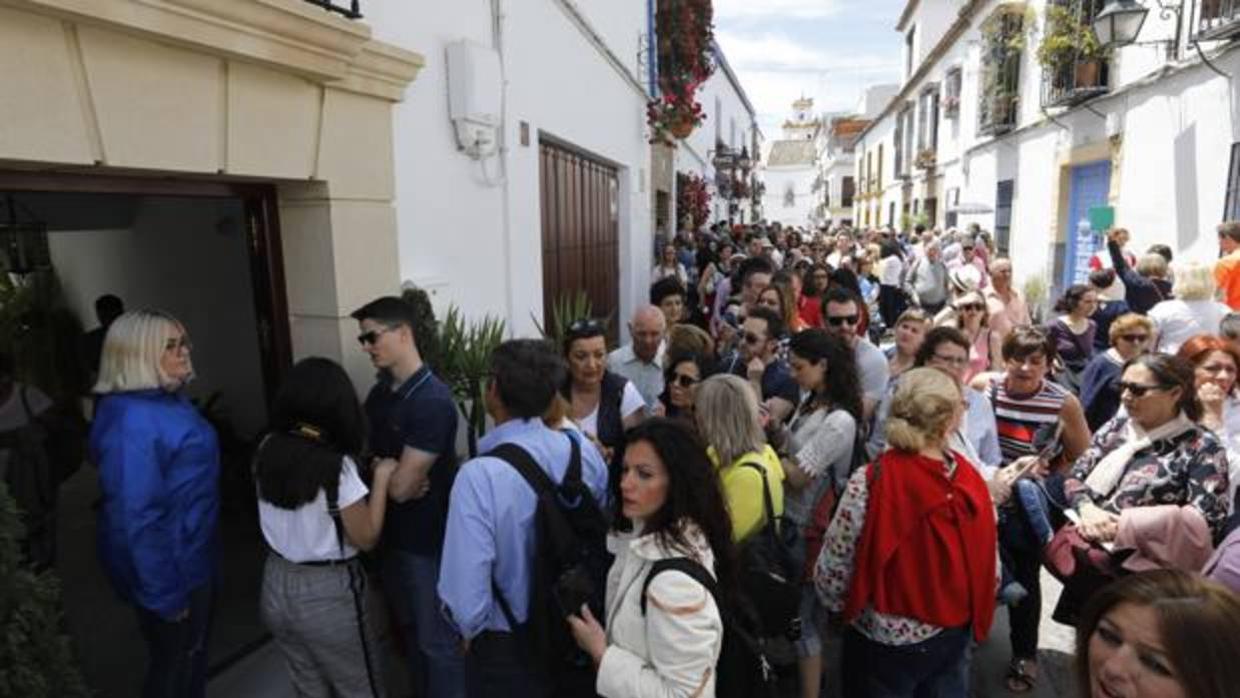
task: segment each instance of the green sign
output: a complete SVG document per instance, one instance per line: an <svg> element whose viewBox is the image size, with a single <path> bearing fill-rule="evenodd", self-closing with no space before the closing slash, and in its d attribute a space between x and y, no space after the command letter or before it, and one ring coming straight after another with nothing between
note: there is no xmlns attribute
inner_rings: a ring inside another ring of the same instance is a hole
<svg viewBox="0 0 1240 698"><path fill-rule="evenodd" d="M1104 233L1109 230L1114 226L1115 216L1114 208L1110 206L1097 206L1088 208L1088 218L1092 231L1096 233Z"/></svg>

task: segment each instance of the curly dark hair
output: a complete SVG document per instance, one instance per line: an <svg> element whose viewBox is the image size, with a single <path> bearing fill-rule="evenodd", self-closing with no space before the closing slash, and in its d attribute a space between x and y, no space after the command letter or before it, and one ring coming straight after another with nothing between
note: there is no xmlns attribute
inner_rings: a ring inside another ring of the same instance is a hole
<svg viewBox="0 0 1240 698"><path fill-rule="evenodd" d="M689 553L692 549L680 524L684 520L692 521L702 530L714 554L716 579L726 598L732 598L737 586L737 562L731 522L718 476L704 445L696 433L680 420L652 417L626 433L625 448L643 441L652 447L667 470L668 484L666 499L663 505L644 525L641 535L654 535L665 548ZM620 484L623 474L623 466L620 477L613 478L611 499L614 509L614 524L620 531L630 526L630 522L623 517Z"/></svg>
<svg viewBox="0 0 1240 698"><path fill-rule="evenodd" d="M927 331L915 356L914 363L916 367L925 366L934 356L939 346L946 343L954 344L962 348L967 355L971 348L968 340L959 329L949 326L939 326Z"/></svg>
<svg viewBox="0 0 1240 698"><path fill-rule="evenodd" d="M844 409L852 415L858 424L862 423L862 398L854 352L840 336L820 328L811 328L794 335L788 344L791 353L802 360L813 363L827 362L823 391L812 396L815 408L831 405Z"/></svg>

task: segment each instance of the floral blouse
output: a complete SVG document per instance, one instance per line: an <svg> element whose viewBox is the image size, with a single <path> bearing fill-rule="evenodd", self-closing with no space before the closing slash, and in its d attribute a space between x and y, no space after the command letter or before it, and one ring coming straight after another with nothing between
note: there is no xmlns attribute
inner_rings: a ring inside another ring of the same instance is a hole
<svg viewBox="0 0 1240 698"><path fill-rule="evenodd" d="M818 594L825 607L832 613L841 613L845 606L853 575L856 549L865 522L868 499L868 465L857 470L849 479L835 515L826 533L822 550L815 566L814 579ZM940 633L943 628L910 618L880 613L868 605L853 623L853 627L872 641L891 646L903 646L922 642Z"/></svg>
<svg viewBox="0 0 1240 698"><path fill-rule="evenodd" d="M1064 483L1064 491L1070 505L1075 509L1088 500L1115 514L1126 508L1169 504L1193 506L1202 514L1216 536L1220 533L1228 512L1228 462L1224 446L1211 431L1195 428L1170 439L1160 440L1135 455L1112 493L1095 493L1084 483L1095 466L1108 454L1123 444L1128 416L1118 416L1102 426L1095 434L1088 449L1077 459Z"/></svg>

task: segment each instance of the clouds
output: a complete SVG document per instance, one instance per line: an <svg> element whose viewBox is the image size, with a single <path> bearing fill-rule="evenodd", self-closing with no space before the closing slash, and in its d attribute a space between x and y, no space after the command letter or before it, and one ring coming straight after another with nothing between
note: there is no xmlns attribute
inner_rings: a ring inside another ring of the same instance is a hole
<svg viewBox="0 0 1240 698"><path fill-rule="evenodd" d="M735 14L716 17L716 39L758 113L759 122L767 141L781 138L781 124L789 116L792 102L802 95L813 97L817 111L844 111L854 108L866 86L899 80L899 36L889 30L890 22L882 10L885 5L896 7L897 0L872 0L877 7L849 21L832 14L840 8L836 2L811 2L807 0L767 0L747 6L760 6L762 11L738 11L739 2L716 0L716 11L726 7ZM776 14L773 7L778 5L788 14Z"/></svg>
<svg viewBox="0 0 1240 698"><path fill-rule="evenodd" d="M776 17L787 19L818 19L825 18L837 13L840 9L838 0L714 0L713 5L716 20L749 20Z"/></svg>

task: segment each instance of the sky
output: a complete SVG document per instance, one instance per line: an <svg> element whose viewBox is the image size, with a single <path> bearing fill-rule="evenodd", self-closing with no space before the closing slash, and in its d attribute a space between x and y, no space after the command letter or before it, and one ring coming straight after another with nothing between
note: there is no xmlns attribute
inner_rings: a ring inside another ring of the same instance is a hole
<svg viewBox="0 0 1240 698"><path fill-rule="evenodd" d="M713 0L716 39L754 107L767 144L782 137L780 126L791 112L791 103L803 94L814 98L817 112L855 109L866 85L899 81L901 40L894 27L905 0Z"/></svg>

